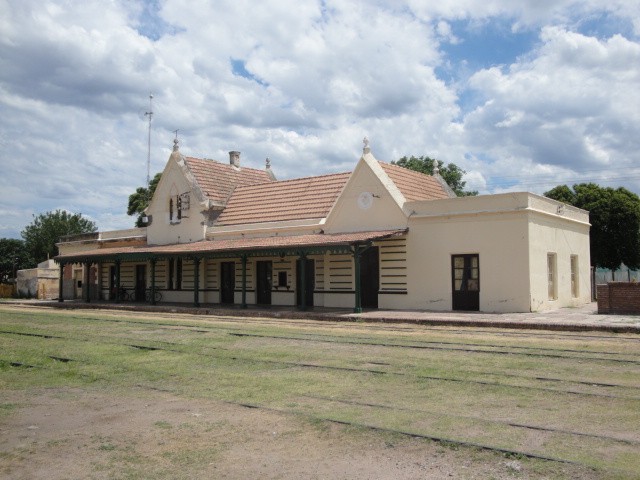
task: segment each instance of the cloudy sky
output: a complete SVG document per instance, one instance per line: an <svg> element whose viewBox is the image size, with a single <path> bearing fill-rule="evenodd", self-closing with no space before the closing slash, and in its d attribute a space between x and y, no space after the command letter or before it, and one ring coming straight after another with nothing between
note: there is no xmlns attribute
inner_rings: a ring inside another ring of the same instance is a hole
<svg viewBox="0 0 640 480"><path fill-rule="evenodd" d="M593 181L605 186L624 186L640 194L640 0L385 0L266 0L0 0L0 237L17 238L35 214L58 209L84 214L104 230L132 227L134 219L125 215L128 195L147 181L147 113L151 108L151 174L161 171L170 153L176 129L183 154L228 161L228 150L241 150L243 165L262 168L268 156L279 179L352 170L361 153L363 136L369 137L373 154L386 162L408 155L427 155L464 168L468 187L484 193L526 190L541 193L558 184Z"/></svg>

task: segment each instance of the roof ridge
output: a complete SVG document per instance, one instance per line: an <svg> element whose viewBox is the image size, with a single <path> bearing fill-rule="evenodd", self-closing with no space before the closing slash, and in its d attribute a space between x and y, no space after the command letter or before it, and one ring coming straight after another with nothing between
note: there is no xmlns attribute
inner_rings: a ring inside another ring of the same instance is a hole
<svg viewBox="0 0 640 480"><path fill-rule="evenodd" d="M416 174L431 178L435 177L434 176L429 174L408 168L400 165L394 164L390 162L386 162L378 160L379 163L383 165L383 169L385 167L389 167L397 169L400 169L396 171L400 171L404 173L412 174Z"/></svg>
<svg viewBox="0 0 640 480"><path fill-rule="evenodd" d="M319 179L345 175L349 175L353 172L348 171L346 172L341 172L328 174L318 175L313 175L304 177L300 177L288 179L278 180L274 182L265 182L266 184L273 185L280 185L284 183L288 183L301 181L306 180ZM257 186L265 184L252 184L250 185L244 185L241 187L250 187Z"/></svg>
<svg viewBox="0 0 640 480"><path fill-rule="evenodd" d="M218 160L207 158L202 158L187 156L183 157L187 160L194 160L206 162L212 162L223 167L228 168L234 168L233 166ZM264 170L259 168L242 166L239 170L251 170L259 172L264 172Z"/></svg>

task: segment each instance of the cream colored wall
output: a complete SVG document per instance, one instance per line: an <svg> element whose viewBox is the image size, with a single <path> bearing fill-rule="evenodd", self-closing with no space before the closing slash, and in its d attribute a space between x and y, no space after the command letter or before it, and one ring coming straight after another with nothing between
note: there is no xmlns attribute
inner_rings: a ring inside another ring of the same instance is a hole
<svg viewBox="0 0 640 480"><path fill-rule="evenodd" d="M58 248L59 255L66 255L83 252L100 248L98 240L93 241L85 242L72 242L60 243L56 244Z"/></svg>
<svg viewBox="0 0 640 480"><path fill-rule="evenodd" d="M531 240L529 258L532 283L531 294L531 311L538 311L582 305L591 301L589 226L568 221L562 218L533 212L529 214L530 220L529 224ZM553 300L549 299L548 290L547 267L547 256L550 252L556 254L556 285L557 299ZM571 255L578 255L578 296L574 298L571 291L571 268L570 261Z"/></svg>
<svg viewBox="0 0 640 480"><path fill-rule="evenodd" d="M204 239L205 228L202 223L203 221L202 208L199 203L196 192L191 191L191 185L187 180L183 171L183 167L176 162L172 157L167 164L157 187L152 201L147 211L147 215L152 215L152 223L147 228L147 240L149 244L157 244L190 243ZM184 211L182 220L176 220L177 209L175 197L179 194L190 192L190 210ZM169 202L171 197L174 201L174 220L170 222L169 213Z"/></svg>
<svg viewBox="0 0 640 480"><path fill-rule="evenodd" d="M448 311L452 309L451 256L455 254L478 254L480 269L480 310L490 312L529 311L528 249L527 218L523 213L500 213L502 214L411 218L407 237L408 295L384 295L379 298L381 308L404 308Z"/></svg>
<svg viewBox="0 0 640 480"><path fill-rule="evenodd" d="M589 301L589 259L588 212L531 193L517 192L505 194L458 198L426 202L412 202L405 204L404 210L410 215L407 249L408 253L408 297L384 295L380 297L380 308L414 308L436 310L448 310L452 309L451 254L478 253L480 265L480 311L521 312L582 304ZM565 290L559 289L557 302L547 302L546 256L548 251L558 251L558 280ZM570 254L578 252L580 263L580 296L576 299L570 299Z"/></svg>
<svg viewBox="0 0 640 480"><path fill-rule="evenodd" d="M382 170L378 163L374 160L375 164L362 158L357 165L349 179L342 193L327 218L325 226L325 233L351 232L400 228L405 228L407 224L406 217L398 203L398 199L394 199L391 192L382 182L379 176L374 173L375 168ZM369 192L374 195L373 202L369 209L361 209L358 205L358 196L363 192ZM393 190L398 191L394 186Z"/></svg>

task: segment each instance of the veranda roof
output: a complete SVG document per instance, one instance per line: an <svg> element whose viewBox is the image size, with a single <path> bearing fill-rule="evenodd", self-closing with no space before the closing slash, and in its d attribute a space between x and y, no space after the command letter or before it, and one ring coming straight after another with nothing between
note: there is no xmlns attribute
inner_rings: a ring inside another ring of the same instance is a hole
<svg viewBox="0 0 640 480"><path fill-rule="evenodd" d="M249 256L270 255L292 255L322 253L329 251L336 253L351 253L351 247L369 243L373 241L401 235L406 233L408 229L388 230L331 234L311 234L292 236L275 236L256 238L224 239L165 245L151 245L105 248L91 250L56 256L55 260L61 264L123 260L145 260L176 257L217 258L239 256L245 255Z"/></svg>

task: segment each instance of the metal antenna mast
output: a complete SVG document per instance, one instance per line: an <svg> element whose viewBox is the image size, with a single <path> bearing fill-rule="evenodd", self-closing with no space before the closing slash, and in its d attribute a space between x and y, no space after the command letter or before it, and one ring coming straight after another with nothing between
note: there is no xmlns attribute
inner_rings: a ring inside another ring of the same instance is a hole
<svg viewBox="0 0 640 480"><path fill-rule="evenodd" d="M149 111L143 114L148 117L148 144L147 167L147 189L150 185L150 159L151 137L151 123L153 114L152 103L153 96L151 93L149 96Z"/></svg>

